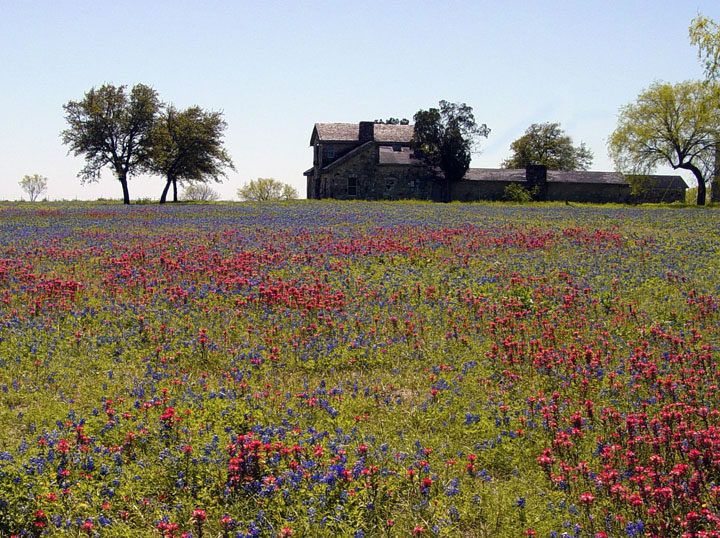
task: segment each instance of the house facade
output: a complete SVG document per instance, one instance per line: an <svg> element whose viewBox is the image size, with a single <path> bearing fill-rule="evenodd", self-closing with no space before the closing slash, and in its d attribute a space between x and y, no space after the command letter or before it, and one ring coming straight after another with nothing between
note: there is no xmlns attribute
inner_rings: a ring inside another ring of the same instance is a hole
<svg viewBox="0 0 720 538"><path fill-rule="evenodd" d="M313 152L313 167L305 172L307 183L307 199L315 198L382 200L419 199L438 200L440 196L436 179L441 172L433 169L416 157L411 147L413 125L392 125L361 122L357 124L343 123L319 123L314 126L310 142ZM451 184L449 199L459 201L502 200L507 186L514 183L537 191L541 200L554 201L606 203L632 203L684 201L687 186L681 176L627 176L613 172L565 171L547 170L542 166L532 166L527 169L498 169L470 168L462 180ZM632 194L631 182L642 184L642 195Z"/></svg>

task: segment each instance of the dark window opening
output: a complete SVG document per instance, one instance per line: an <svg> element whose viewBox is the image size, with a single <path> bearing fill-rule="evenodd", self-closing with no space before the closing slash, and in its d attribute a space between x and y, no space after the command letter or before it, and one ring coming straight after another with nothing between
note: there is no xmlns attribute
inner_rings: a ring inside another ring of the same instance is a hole
<svg viewBox="0 0 720 538"><path fill-rule="evenodd" d="M350 196L356 196L357 194L357 178L353 177L349 177L347 181L347 195Z"/></svg>

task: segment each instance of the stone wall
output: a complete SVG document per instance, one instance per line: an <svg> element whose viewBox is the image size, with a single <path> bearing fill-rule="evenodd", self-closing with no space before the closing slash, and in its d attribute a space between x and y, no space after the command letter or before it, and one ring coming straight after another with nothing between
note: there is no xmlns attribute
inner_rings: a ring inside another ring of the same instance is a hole
<svg viewBox="0 0 720 538"><path fill-rule="evenodd" d="M376 148L371 145L364 150L356 154L349 160L338 165L328 172L321 175L321 197L339 199L367 199L368 186L375 174L376 160ZM356 196L348 195L348 182L350 178L354 178L356 183Z"/></svg>
<svg viewBox="0 0 720 538"><path fill-rule="evenodd" d="M505 188L512 182L506 181L488 181L466 180L453 183L450 188L450 194L451 200L465 202L484 200L492 200L496 201L503 200L504 192Z"/></svg>
<svg viewBox="0 0 720 538"><path fill-rule="evenodd" d="M650 188L641 194L631 196L629 201L632 203L670 203L678 201L681 202L685 202L686 190L684 189L654 189Z"/></svg>
<svg viewBox="0 0 720 538"><path fill-rule="evenodd" d="M384 199L392 200L405 199L429 199L432 184L429 168L416 165L378 164L378 150L376 145L372 145L354 155L347 161L339 164L328 171L319 175L319 198L379 200ZM308 179L308 197L314 197L314 181L312 177ZM354 195L348 192L348 187L353 181L356 186Z"/></svg>
<svg viewBox="0 0 720 538"><path fill-rule="evenodd" d="M630 195L630 189L629 185L616 184L588 183L558 183L548 182L546 201L556 201L598 203L628 203Z"/></svg>

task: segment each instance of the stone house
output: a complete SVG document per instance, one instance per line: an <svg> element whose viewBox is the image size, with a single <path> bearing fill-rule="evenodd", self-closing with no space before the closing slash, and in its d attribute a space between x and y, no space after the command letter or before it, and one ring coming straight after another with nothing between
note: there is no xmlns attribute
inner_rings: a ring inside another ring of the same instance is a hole
<svg viewBox="0 0 720 538"><path fill-rule="evenodd" d="M362 199L368 200L439 199L436 179L441 172L428 167L422 160L416 157L411 147L413 125L392 125L362 122L358 124L338 123L315 123L310 142L313 152L313 167L303 173L307 180L307 198ZM470 168L462 180L451 185L450 198L457 201L502 200L507 186L513 182L537 190L539 199L553 201L608 203L627 203L684 201L687 186L680 176L626 176L613 172L568 171L547 170L542 166L532 166L527 169L498 169ZM629 180L641 183L643 195L633 195Z"/></svg>

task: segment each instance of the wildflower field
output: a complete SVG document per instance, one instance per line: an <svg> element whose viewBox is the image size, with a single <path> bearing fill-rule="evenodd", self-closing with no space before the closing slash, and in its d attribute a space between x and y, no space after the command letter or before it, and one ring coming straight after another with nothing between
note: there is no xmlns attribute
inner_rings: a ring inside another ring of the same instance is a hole
<svg viewBox="0 0 720 538"><path fill-rule="evenodd" d="M720 536L720 219L713 209L303 202L284 204L228 204L168 207L85 204L7 204L0 207L0 536L203 537L270 536L584 536Z"/></svg>

